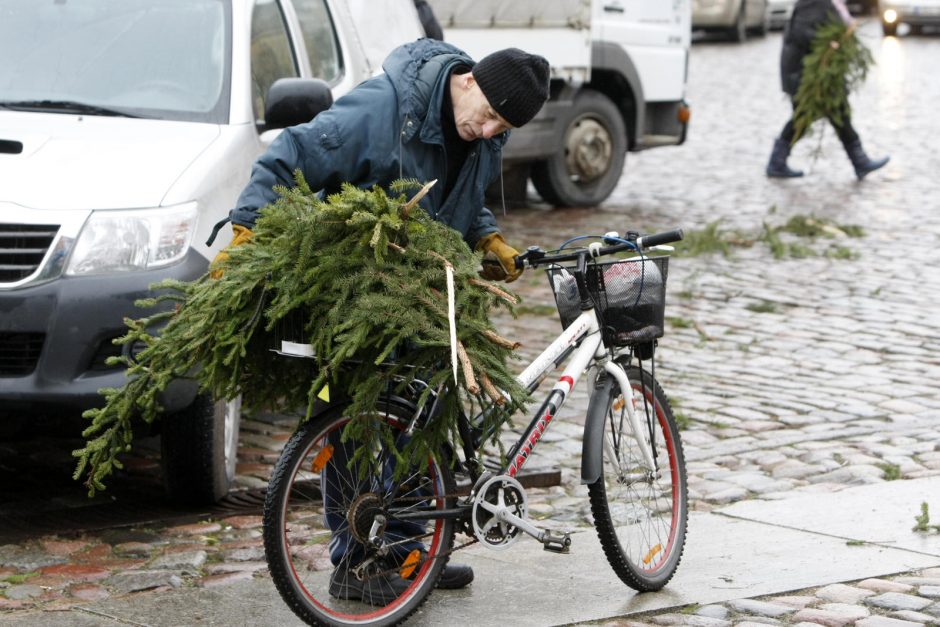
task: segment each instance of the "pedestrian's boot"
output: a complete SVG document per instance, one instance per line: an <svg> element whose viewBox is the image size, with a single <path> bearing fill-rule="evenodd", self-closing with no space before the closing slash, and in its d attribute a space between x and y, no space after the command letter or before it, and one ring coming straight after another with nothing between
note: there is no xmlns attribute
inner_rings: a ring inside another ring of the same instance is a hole
<svg viewBox="0 0 940 627"><path fill-rule="evenodd" d="M793 178L803 176L803 172L799 170L794 170L789 167L786 162L790 152L790 146L788 142L781 138L777 138L774 143L770 159L766 169L766 176L773 178Z"/></svg>
<svg viewBox="0 0 940 627"><path fill-rule="evenodd" d="M872 159L867 156L862 147L860 140L856 139L845 146L846 151L854 167L858 179L861 180L869 173L878 169L886 165L890 158L889 156L878 159Z"/></svg>

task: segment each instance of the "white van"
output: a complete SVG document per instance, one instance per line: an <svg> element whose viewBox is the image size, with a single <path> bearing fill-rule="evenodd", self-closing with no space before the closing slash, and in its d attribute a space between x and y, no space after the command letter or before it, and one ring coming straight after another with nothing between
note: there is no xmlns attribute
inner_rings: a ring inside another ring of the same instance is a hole
<svg viewBox="0 0 940 627"><path fill-rule="evenodd" d="M0 0L0 161L0 421L29 421L35 412L81 410L101 404L98 389L123 385L123 370L105 364L119 350L111 341L125 333L123 318L143 316L133 301L148 295L148 285L169 277L188 281L205 273L209 260L232 238L228 226L210 248L205 243L214 225L225 218L248 179L251 165L280 128L308 120L319 108L381 70L381 61L392 48L423 35L412 0L229 0ZM240 402L214 403L188 383L178 381L164 395L165 419L161 421L164 479L171 496L181 501L210 502L225 496L234 477Z"/></svg>

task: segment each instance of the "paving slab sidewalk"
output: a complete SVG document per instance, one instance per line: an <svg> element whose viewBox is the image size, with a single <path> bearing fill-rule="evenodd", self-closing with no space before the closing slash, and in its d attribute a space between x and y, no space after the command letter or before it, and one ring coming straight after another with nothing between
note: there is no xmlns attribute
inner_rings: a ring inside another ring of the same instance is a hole
<svg viewBox="0 0 940 627"><path fill-rule="evenodd" d="M608 567L595 535L589 531L575 533L571 555L547 554L534 542L524 538L506 552L493 552L477 545L463 551L459 559L474 566L478 579L464 591L436 592L409 624L423 626L447 624L545 626L608 620L695 604L706 605L783 593L826 585L940 567L940 534L926 535L911 530L922 501L940 512L940 477L847 488L834 494L804 495L778 501L746 501L709 513L692 513L686 550L676 578L660 593L637 594L622 584ZM0 617L0 623L26 626L65 625L302 625L281 600L266 575L216 588L186 588L157 595L130 595L56 611L19 613Z"/></svg>

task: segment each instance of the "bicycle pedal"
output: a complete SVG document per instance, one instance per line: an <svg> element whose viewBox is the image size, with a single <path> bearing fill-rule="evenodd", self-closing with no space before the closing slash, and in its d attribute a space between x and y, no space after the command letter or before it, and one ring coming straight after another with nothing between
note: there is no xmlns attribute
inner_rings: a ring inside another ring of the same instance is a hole
<svg viewBox="0 0 940 627"><path fill-rule="evenodd" d="M568 532L557 534L547 529L541 539L544 550L562 554L566 554L570 552L571 538Z"/></svg>

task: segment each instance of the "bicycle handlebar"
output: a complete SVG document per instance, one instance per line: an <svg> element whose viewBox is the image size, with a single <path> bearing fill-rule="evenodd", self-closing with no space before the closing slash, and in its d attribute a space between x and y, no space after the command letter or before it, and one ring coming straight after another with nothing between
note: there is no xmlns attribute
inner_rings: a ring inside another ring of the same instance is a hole
<svg viewBox="0 0 940 627"><path fill-rule="evenodd" d="M684 235L682 229L676 229L652 235L639 237L637 240L637 245L639 250L650 248L654 246L680 241L683 239Z"/></svg>
<svg viewBox="0 0 940 627"><path fill-rule="evenodd" d="M582 249L569 253L547 253L537 246L530 247L527 251L516 257L516 267L521 269L527 266L534 267L545 264L569 261L576 261L582 257L590 256L595 257L603 256L630 249L639 252L660 245L680 241L685 237L681 228L646 236L640 236L635 233L628 233L623 242L610 246Z"/></svg>

